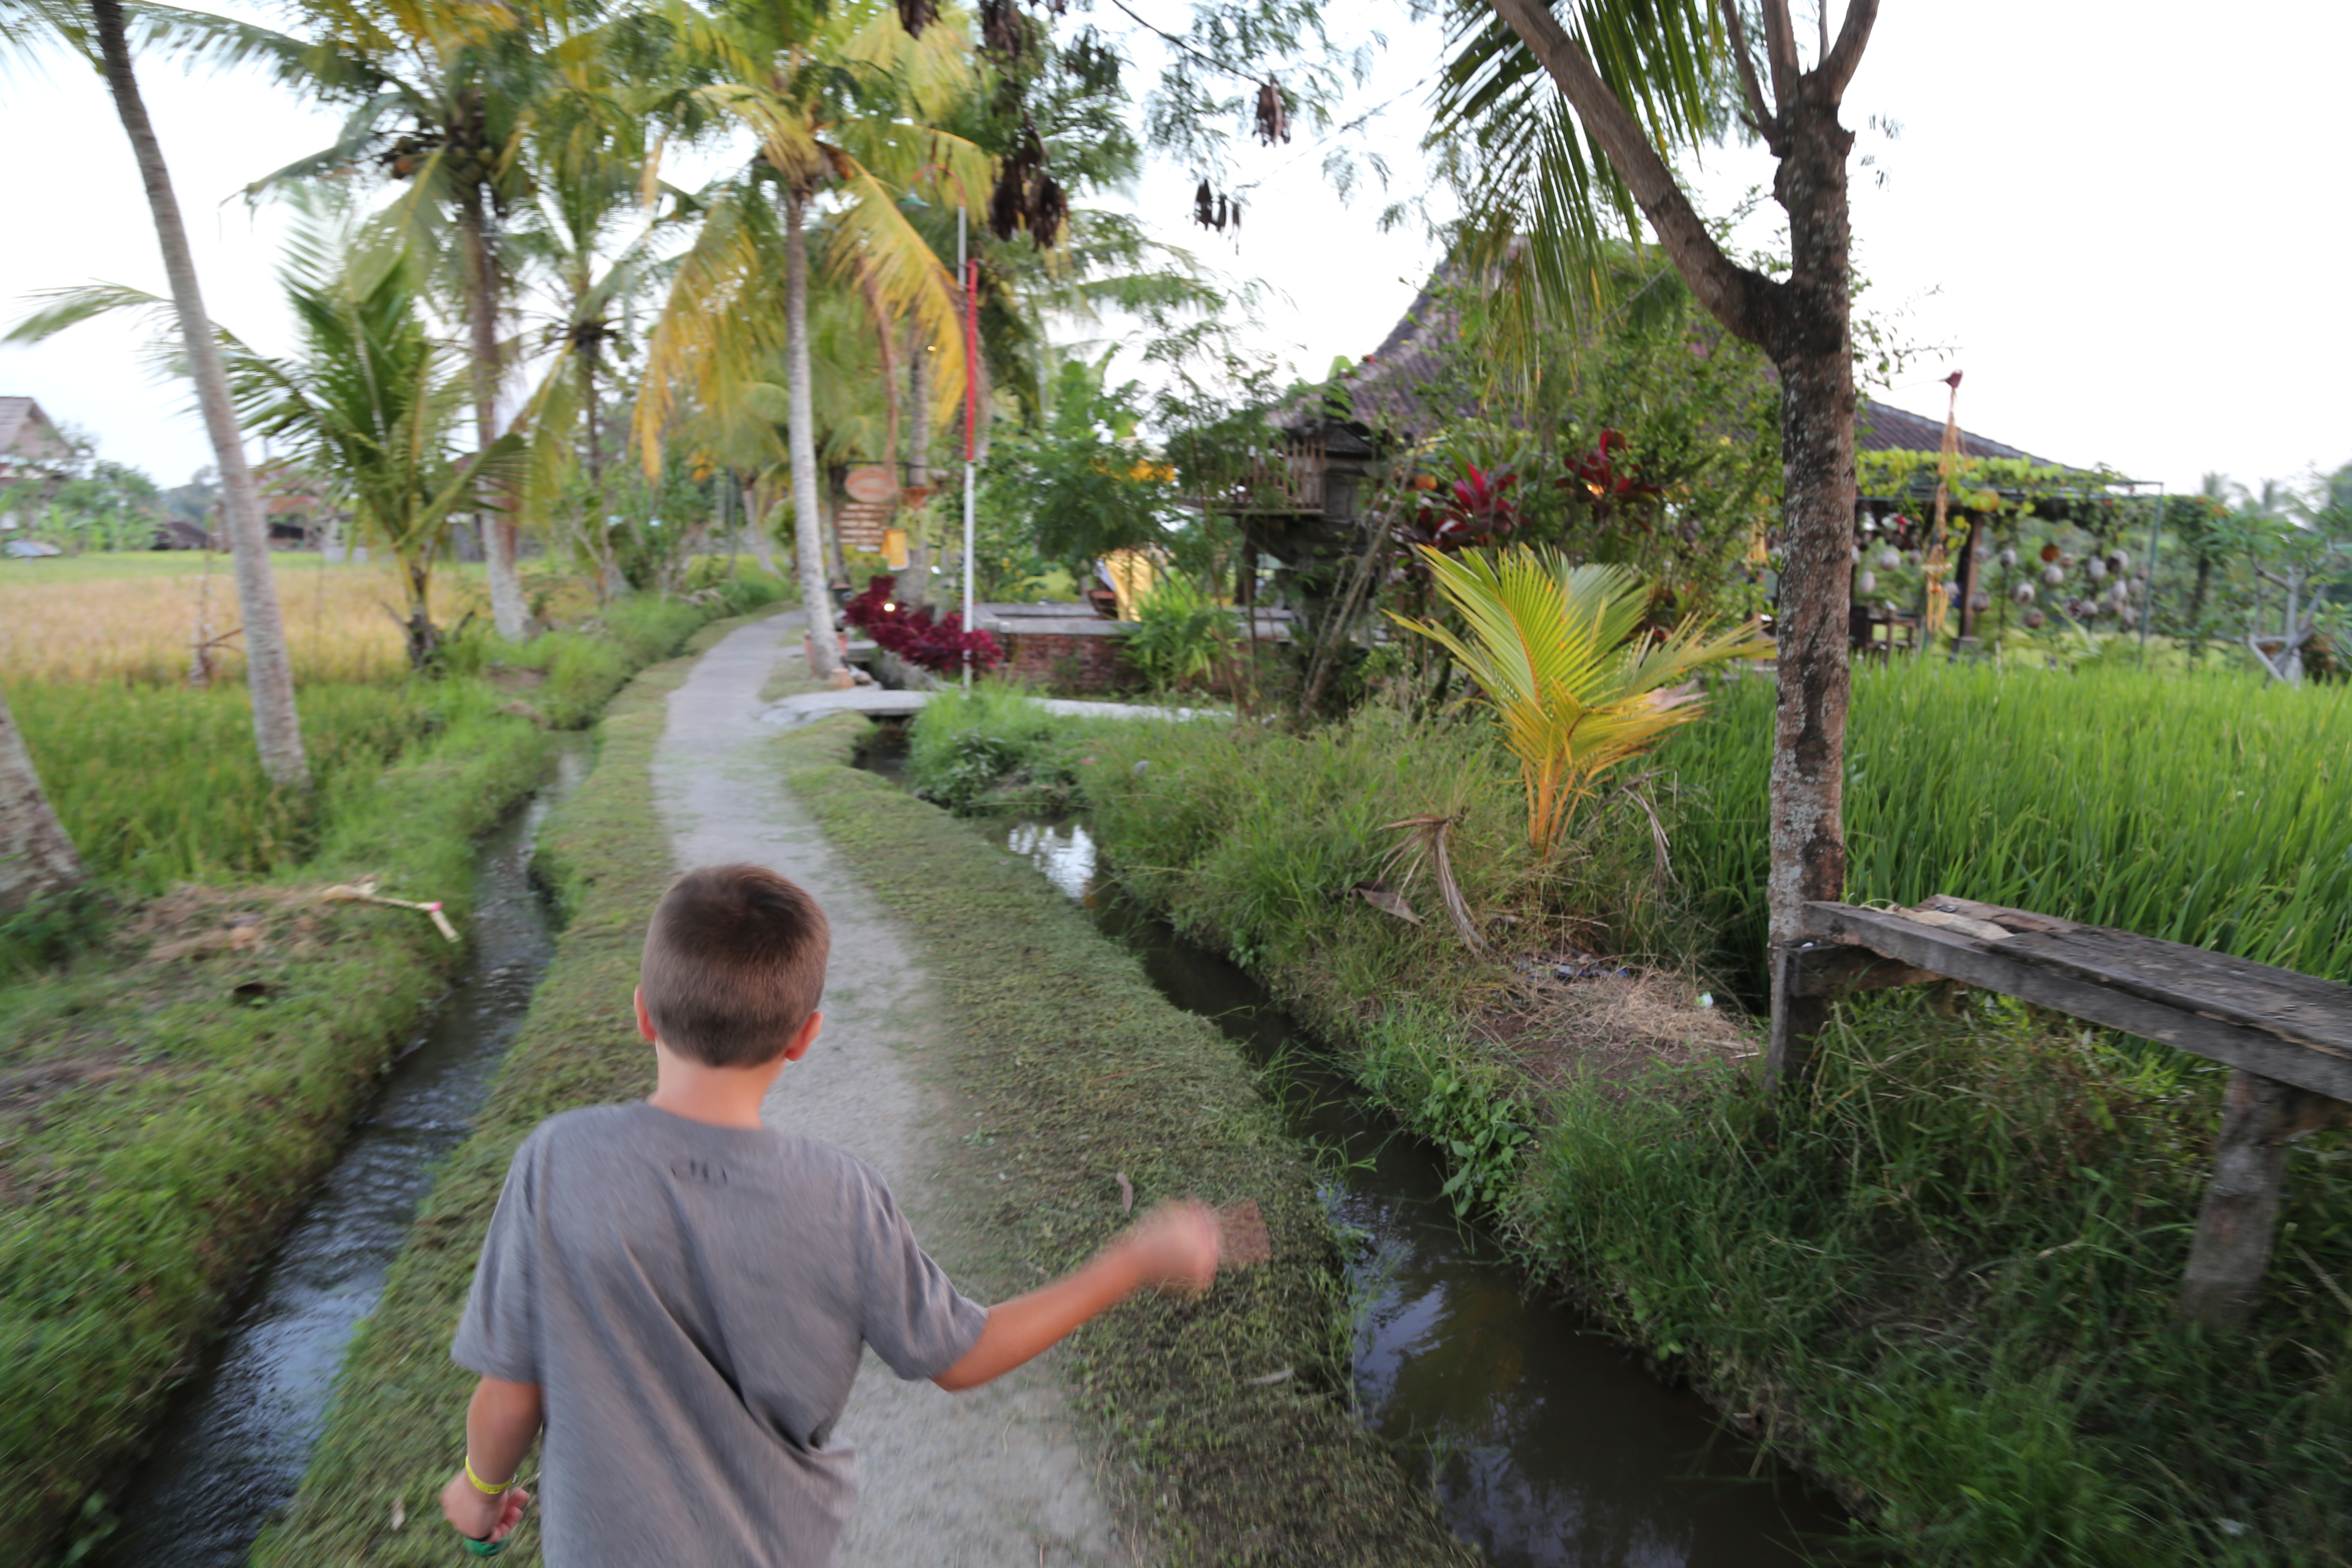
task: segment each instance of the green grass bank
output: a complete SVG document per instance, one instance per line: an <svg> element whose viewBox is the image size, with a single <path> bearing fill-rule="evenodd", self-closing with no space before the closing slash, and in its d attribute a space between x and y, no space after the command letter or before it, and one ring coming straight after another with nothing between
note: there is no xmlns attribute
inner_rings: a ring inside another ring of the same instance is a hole
<svg viewBox="0 0 2352 1568"><path fill-rule="evenodd" d="M778 765L915 934L958 1009L954 1075L978 1120L957 1158L971 1161L969 1232L984 1237L985 1276L961 1281L976 1292L1012 1293L1077 1260L1121 1223L1111 1172L1128 1171L1142 1201L1182 1192L1259 1199L1277 1247L1276 1263L1231 1279L1200 1301L1146 1301L1125 1306L1077 1337L1069 1360L1076 1402L1111 1436L1127 1464L1104 1468L1132 1521L1167 1543L1172 1563L1467 1563L1426 1499L1349 1416L1343 1289L1307 1167L1284 1137L1237 1055L1207 1026L1162 1002L1130 960L1099 938L1024 866L1011 864L960 823L848 764L865 721L844 718L779 741ZM667 844L652 805L650 764L682 660L642 676L604 720L598 767L542 833L541 852L572 921L478 1128L444 1173L350 1358L321 1447L295 1502L255 1552L260 1568L329 1561L419 1565L446 1561L451 1549L435 1508L471 1377L447 1361L447 1344L509 1158L530 1126L562 1108L645 1093L651 1068L626 1015L645 917L669 881ZM537 1531L526 1529L509 1560L537 1561ZM1288 1366L1295 1375L1273 1386L1245 1381Z"/></svg>
<svg viewBox="0 0 2352 1568"><path fill-rule="evenodd" d="M39 697L26 729L68 823L110 809L127 830L84 841L100 885L93 898L33 910L0 932L12 982L0 989L0 1559L34 1563L106 1529L105 1501L227 1301L333 1158L352 1118L399 1047L419 1028L461 955L415 911L317 900L321 886L373 876L393 897L443 900L462 931L473 881L473 841L534 787L549 760L551 721L580 721L601 707L633 669L675 647L710 611L653 602L627 606L593 632L551 633L490 668L435 681L305 690L317 786L311 798L284 799L259 777L239 692L142 689ZM190 796L219 808L210 838L180 836Z"/></svg>
<svg viewBox="0 0 2352 1568"><path fill-rule="evenodd" d="M1055 800L1081 805L1121 881L1193 937L1257 969L1373 1098L1440 1148L1534 1273L1559 1279L1750 1431L1835 1482L1864 1515L1864 1545L1918 1563L2343 1563L2352 1512L2346 1425L2352 1408L2352 1140L2338 1131L2294 1146L2276 1259L2251 1329L2228 1338L2179 1325L2170 1310L2216 1133L2219 1072L2196 1059L1981 994L1885 994L1841 1005L1818 1079L1769 1118L1751 1063L1728 1052L1628 1051L1584 1001L1618 983L1545 984L1513 960L1599 952L1665 974L1685 997L1739 975L1730 925L1745 904L1741 821L1760 823L1770 698L1735 689L1708 724L1668 748L1651 788L1675 856L1662 876L1646 816L1626 800L1595 802L1559 860L1530 864L1516 775L1478 720L1418 729L1381 710L1307 735L1222 725L1052 721L1004 691L933 702L909 748L916 782L968 808ZM2263 693L2243 683L1899 668L1856 679L1855 897L1955 891L2126 926L2160 911L2165 933L2340 974L2343 936L2302 946L2305 916L2341 932L2346 823L2324 805L2343 788L2344 693ZM1386 825L1423 812L1450 815L1454 869L1498 957L1471 957L1439 911L1427 868L1402 889L1427 923L1408 926L1349 890L1402 873ZM2068 874L2034 879L2045 854Z"/></svg>

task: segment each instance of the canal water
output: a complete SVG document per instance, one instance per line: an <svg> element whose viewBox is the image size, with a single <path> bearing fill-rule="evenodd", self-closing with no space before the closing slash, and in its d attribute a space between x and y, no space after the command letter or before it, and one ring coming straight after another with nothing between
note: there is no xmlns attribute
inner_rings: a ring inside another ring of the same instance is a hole
<svg viewBox="0 0 2352 1568"><path fill-rule="evenodd" d="M1795 1568L1843 1531L1836 1505L1726 1425L1695 1394L1663 1384L1566 1300L1531 1283L1477 1227L1456 1220L1433 1153L1366 1103L1287 1019L1267 990L1231 962L1187 942L1117 889L1081 820L998 817L973 824L989 840L1029 860L1108 936L1136 952L1150 982L1174 1005L1210 1019L1259 1064L1280 1063L1286 1111L1295 1133L1337 1153L1321 1192L1336 1225L1356 1242L1349 1265L1355 1299L1354 1373L1360 1413L1372 1430L1422 1468L1453 1528L1501 1568ZM887 742L868 761L885 775L902 778L902 760Z"/></svg>
<svg viewBox="0 0 2352 1568"><path fill-rule="evenodd" d="M551 780L478 846L469 962L426 1029L394 1067L308 1207L269 1256L191 1378L176 1390L150 1457L113 1507L120 1523L98 1558L108 1568L224 1568L242 1563L266 1521L291 1498L322 1429L332 1383L353 1328L373 1310L388 1269L440 1164L467 1134L554 949L552 923L529 876L532 845L547 813L585 776L593 757L592 736L562 734Z"/></svg>

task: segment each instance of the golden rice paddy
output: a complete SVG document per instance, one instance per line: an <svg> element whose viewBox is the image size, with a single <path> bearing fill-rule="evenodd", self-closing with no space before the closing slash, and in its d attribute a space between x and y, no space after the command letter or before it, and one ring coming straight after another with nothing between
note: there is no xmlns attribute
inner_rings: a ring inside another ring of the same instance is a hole
<svg viewBox="0 0 2352 1568"><path fill-rule="evenodd" d="M241 682L245 668L235 578L226 556L175 553L168 555L90 556L72 560L0 561L0 670L10 684L125 683L163 685L187 682L200 643L211 646L211 679ZM305 683L362 682L396 679L406 671L399 618L405 599L399 581L388 564L329 563L315 554L287 552L273 555L278 592L297 679ZM433 609L445 626L483 600L478 569L446 568L436 575Z"/></svg>

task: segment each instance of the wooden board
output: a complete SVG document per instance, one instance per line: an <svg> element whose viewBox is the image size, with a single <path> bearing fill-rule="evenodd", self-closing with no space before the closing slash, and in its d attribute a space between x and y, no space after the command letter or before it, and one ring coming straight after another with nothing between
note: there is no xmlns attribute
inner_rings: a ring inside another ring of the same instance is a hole
<svg viewBox="0 0 2352 1568"><path fill-rule="evenodd" d="M842 505L835 515L835 523L844 550L879 554L884 547L886 532L894 515L894 507L888 502L849 501Z"/></svg>
<svg viewBox="0 0 2352 1568"><path fill-rule="evenodd" d="M2175 943L1957 900L1930 900L1930 910L2011 931L1999 941L1887 911L1814 901L1803 907L1802 934L1815 941L1863 948L1913 967L2011 995L2339 1100L2352 1100L2352 988Z"/></svg>

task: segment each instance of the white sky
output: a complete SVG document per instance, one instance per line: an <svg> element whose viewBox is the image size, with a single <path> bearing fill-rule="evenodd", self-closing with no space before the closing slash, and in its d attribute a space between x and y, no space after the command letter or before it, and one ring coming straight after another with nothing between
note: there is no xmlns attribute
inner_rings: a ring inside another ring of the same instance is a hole
<svg viewBox="0 0 2352 1568"><path fill-rule="evenodd" d="M2097 462L2189 488L2209 468L2253 481L2352 460L2352 296L2342 278L2352 246L2352 117L2343 110L2342 63L2352 57L2352 7L2305 0L2227 12L2166 0L2132 6L1983 0L1966 7L1888 0L1845 115L1858 128L1876 112L1902 122L1898 141L1862 134L1887 183L1856 170L1854 224L1872 309L1904 311L1908 336L1954 352L1927 357L1886 401L1936 415L1946 369L1966 370L1961 418L1973 430L2073 464ZM1155 171L1137 197L1162 235L1223 271L1263 277L1278 293L1265 311L1265 345L1316 374L1336 354L1360 355L1384 337L1435 258L1420 234L1376 234L1377 192L1342 206L1321 184L1318 151L1304 136L1289 146L1245 152L1240 180L1263 179L1236 243L1190 225L1191 171ZM29 290L99 279L162 290L161 267L128 149L99 79L64 61L43 75L17 67L0 82L12 156L0 163L0 208L13 218L0 258L0 318L15 321ZM284 324L270 273L279 220L236 199L244 183L330 141L334 120L257 83L156 68L144 81L182 195L212 313L262 348L282 347ZM127 325L88 323L38 349L0 348L0 394L34 395L54 417L93 430L104 453L176 484L209 458L181 390L147 380ZM1441 55L1440 32L1386 0L1329 8L1391 40L1361 101L1382 100L1423 79ZM1409 184L1423 110L1412 96L1355 139L1388 151ZM1722 154L1702 177L1717 208L1770 173L1761 151ZM1183 15L1176 0L1135 0L1138 11L1171 26Z"/></svg>

